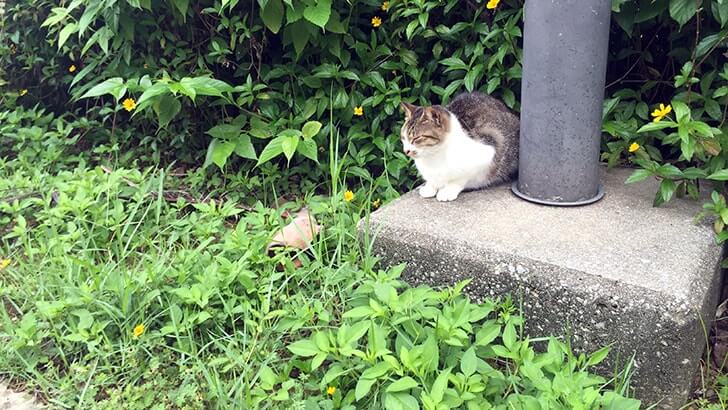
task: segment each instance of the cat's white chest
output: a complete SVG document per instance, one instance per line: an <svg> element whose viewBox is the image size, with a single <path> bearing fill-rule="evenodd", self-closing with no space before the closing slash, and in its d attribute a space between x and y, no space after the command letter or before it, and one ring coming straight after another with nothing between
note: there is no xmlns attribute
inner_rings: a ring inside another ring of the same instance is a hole
<svg viewBox="0 0 728 410"><path fill-rule="evenodd" d="M452 184L460 185L465 188L479 188L488 184L488 180L495 155L495 147L477 142L463 133L459 135L450 135L448 142L436 155L415 159L415 163L424 180L437 188Z"/></svg>

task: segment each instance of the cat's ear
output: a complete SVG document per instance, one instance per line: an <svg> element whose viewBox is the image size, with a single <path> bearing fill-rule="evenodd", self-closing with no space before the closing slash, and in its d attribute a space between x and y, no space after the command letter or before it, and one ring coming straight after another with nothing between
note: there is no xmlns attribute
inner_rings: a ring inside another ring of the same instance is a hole
<svg viewBox="0 0 728 410"><path fill-rule="evenodd" d="M405 115L405 119L408 120L411 118L414 112L417 107L415 105L405 102L401 102L400 107L403 111Z"/></svg>
<svg viewBox="0 0 728 410"><path fill-rule="evenodd" d="M446 122L447 118L447 111L442 107L437 105L426 108L425 113L426 117L430 119L438 126L442 126Z"/></svg>

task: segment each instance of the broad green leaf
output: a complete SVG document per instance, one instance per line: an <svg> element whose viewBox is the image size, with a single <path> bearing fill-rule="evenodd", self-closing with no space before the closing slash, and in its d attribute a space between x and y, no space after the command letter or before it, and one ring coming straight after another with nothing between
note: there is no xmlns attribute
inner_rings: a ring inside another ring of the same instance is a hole
<svg viewBox="0 0 728 410"><path fill-rule="evenodd" d="M314 356L322 352L316 345L313 341L309 340L300 340L286 347L288 350L297 355L303 357L309 357Z"/></svg>
<svg viewBox="0 0 728 410"><path fill-rule="evenodd" d="M222 81L208 77L196 77L192 78L186 77L180 81L180 85L185 89L190 89L194 90L194 95L215 96L222 96L223 93L232 91L233 87ZM190 98L194 100L194 96Z"/></svg>
<svg viewBox="0 0 728 410"><path fill-rule="evenodd" d="M690 109L686 104L681 101L672 101L672 107L674 110L678 124L682 124L689 120L691 115Z"/></svg>
<svg viewBox="0 0 728 410"><path fill-rule="evenodd" d="M488 345L500 335L501 326L494 322L490 322L485 324L476 334L476 346L484 346Z"/></svg>
<svg viewBox="0 0 728 410"><path fill-rule="evenodd" d="M341 21L339 14L332 10L328 21L325 27L325 31L341 34L346 34L347 30L347 26Z"/></svg>
<svg viewBox="0 0 728 410"><path fill-rule="evenodd" d="M229 124L220 124L205 132L215 138L222 140L227 140L231 141L237 139L241 132L240 126Z"/></svg>
<svg viewBox="0 0 728 410"><path fill-rule="evenodd" d="M433 372L437 371L439 363L440 353L438 344L434 333L430 333L424 343L421 345L422 349L421 351L423 364L420 366L427 372Z"/></svg>
<svg viewBox="0 0 728 410"><path fill-rule="evenodd" d="M716 172L708 176L707 179L719 181L728 181L728 169L723 169L721 170Z"/></svg>
<svg viewBox="0 0 728 410"><path fill-rule="evenodd" d="M696 48L695 53L695 58L701 58L711 50L712 50L715 45L725 38L728 33L724 32L721 32L706 36L700 41Z"/></svg>
<svg viewBox="0 0 728 410"><path fill-rule="evenodd" d="M362 373L361 378L370 379L377 379L381 377L387 373L392 367L389 363L385 362L381 362L367 369Z"/></svg>
<svg viewBox="0 0 728 410"><path fill-rule="evenodd" d="M368 85L373 86L378 90L383 92L386 91L386 84L384 79L380 73L376 71L372 71L365 75L362 79L364 83Z"/></svg>
<svg viewBox="0 0 728 410"><path fill-rule="evenodd" d="M592 366L596 365L600 363L607 357L611 350L611 346L605 346L590 355L588 360L586 364L588 366Z"/></svg>
<svg viewBox="0 0 728 410"><path fill-rule="evenodd" d="M181 103L174 97L169 94L167 94L156 100L153 106L154 110L157 114L158 118L159 128L166 128L171 121L181 110Z"/></svg>
<svg viewBox="0 0 728 410"><path fill-rule="evenodd" d="M301 55L305 49L310 37L310 34L308 30L307 23L302 21L298 21L292 24L291 24L286 27L286 31L288 31L293 43L297 56Z"/></svg>
<svg viewBox="0 0 728 410"><path fill-rule="evenodd" d="M240 134L235 143L235 147L234 151L238 156L249 159L257 160L257 156L254 147L248 134Z"/></svg>
<svg viewBox="0 0 728 410"><path fill-rule="evenodd" d="M369 306L360 306L352 309L343 314L342 318L352 318L356 319L369 316L374 312Z"/></svg>
<svg viewBox="0 0 728 410"><path fill-rule="evenodd" d="M137 102L137 111L141 110L145 107L150 104L151 100L160 95L170 92L169 87L166 83L158 82L153 85L145 90L142 94Z"/></svg>
<svg viewBox="0 0 728 410"><path fill-rule="evenodd" d="M235 145L232 143L214 139L212 139L208 148L206 159L203 167L207 167L212 163L216 164L220 169L223 169L226 163L228 158L232 153L234 149Z"/></svg>
<svg viewBox="0 0 728 410"><path fill-rule="evenodd" d="M283 4L281 0L268 0L268 1L263 9L261 9L261 17L264 23L268 29L274 33L278 33L281 27L284 14L284 8Z"/></svg>
<svg viewBox="0 0 728 410"><path fill-rule="evenodd" d="M328 356L328 354L323 352L319 353L315 356L314 357L311 362L311 369L312 371L317 369L317 368L321 366L321 365Z"/></svg>
<svg viewBox="0 0 728 410"><path fill-rule="evenodd" d="M189 7L189 0L172 0L173 3L182 16L184 21L185 19L186 21L187 11Z"/></svg>
<svg viewBox="0 0 728 410"><path fill-rule="evenodd" d="M510 350L513 350L517 337L515 327L512 322L505 325L502 338L505 346L507 348Z"/></svg>
<svg viewBox="0 0 728 410"><path fill-rule="evenodd" d="M682 172L684 177L690 179L692 179L707 178L707 174L708 175L706 171L698 168L692 167L682 170Z"/></svg>
<svg viewBox="0 0 728 410"><path fill-rule="evenodd" d="M641 23L652 19L656 17L661 14L668 9L668 1L661 1L643 0L639 2L639 9L636 14L634 18L634 23Z"/></svg>
<svg viewBox="0 0 728 410"><path fill-rule="evenodd" d="M51 13L41 25L41 27L51 27L58 24L62 21L68 16L71 10L70 8L60 7L54 7L51 9Z"/></svg>
<svg viewBox="0 0 728 410"><path fill-rule="evenodd" d="M622 4L623 4L629 1L630 0L612 0L611 3L612 11L617 13L621 11L621 8Z"/></svg>
<svg viewBox="0 0 728 410"><path fill-rule="evenodd" d="M331 13L331 0L316 0L314 5L307 5L304 10L304 18L314 24L322 28L324 28L326 24L329 20Z"/></svg>
<svg viewBox="0 0 728 410"><path fill-rule="evenodd" d="M728 26L728 1L722 0L723 3L714 1L711 2L714 10L713 13L716 18L720 23L721 27L725 27Z"/></svg>
<svg viewBox="0 0 728 410"><path fill-rule="evenodd" d="M515 357L514 353L513 353L503 346L501 345L492 345L491 348L496 355L501 357L508 358L513 358Z"/></svg>
<svg viewBox="0 0 728 410"><path fill-rule="evenodd" d="M350 346L358 342L367 332L369 328L369 323L366 321L361 321L348 328L346 333L342 345L345 346Z"/></svg>
<svg viewBox="0 0 728 410"><path fill-rule="evenodd" d="M464 79L464 84L467 90L470 92L475 88L475 82L477 78L480 74L484 67L482 64L478 64L472 69L467 72Z"/></svg>
<svg viewBox="0 0 728 410"><path fill-rule="evenodd" d="M628 184L637 182L642 181L654 174L650 171L645 169L638 169L640 170L637 170L626 180L625 184Z"/></svg>
<svg viewBox="0 0 728 410"><path fill-rule="evenodd" d="M107 94L114 96L117 102L121 99L121 97L125 94L127 89L123 79L119 77L115 77L107 80L93 87L84 94L81 98L85 98L96 97L101 96Z"/></svg>
<svg viewBox="0 0 728 410"><path fill-rule="evenodd" d="M288 160L289 161L291 160L295 152L300 140L299 136L284 136L281 142L281 147L282 151Z"/></svg>
<svg viewBox="0 0 728 410"><path fill-rule="evenodd" d="M392 383L386 388L386 392L391 393L395 392L399 392L409 390L418 386L419 386L418 382L408 376L405 376L396 381Z"/></svg>
<svg viewBox="0 0 728 410"><path fill-rule="evenodd" d="M85 67L75 75L70 85L70 88L73 88L73 86L83 79L90 73L95 70L98 65L98 61L94 60L94 61L89 62L89 64L85 65Z"/></svg>
<svg viewBox="0 0 728 410"><path fill-rule="evenodd" d="M71 312L80 319L79 320L77 327L81 329L87 329L91 327L94 321L93 315L86 309L79 309Z"/></svg>
<svg viewBox="0 0 728 410"><path fill-rule="evenodd" d="M318 163L317 155L318 155L317 149L317 145L313 139L304 139L300 141L296 149L297 152L314 161Z"/></svg>
<svg viewBox="0 0 728 410"><path fill-rule="evenodd" d="M440 372L440 373L433 384L429 394L436 403L440 403L443 399L444 393L448 383L448 379L451 372L451 368L448 368L444 371Z"/></svg>
<svg viewBox="0 0 728 410"><path fill-rule="evenodd" d="M703 122L699 121L693 121L689 123L690 128L691 128L695 131L702 137L712 138L714 135L711 127L707 124Z"/></svg>
<svg viewBox="0 0 728 410"><path fill-rule="evenodd" d="M676 189L676 185L674 181L669 179L663 179L660 185L660 190L659 192L663 202L667 202L672 198L674 193Z"/></svg>
<svg viewBox="0 0 728 410"><path fill-rule="evenodd" d="M269 142L263 150L260 155L258 159L258 166L264 163L269 161L274 158L283 153L282 145L283 137L276 137Z"/></svg>
<svg viewBox="0 0 728 410"><path fill-rule="evenodd" d="M658 122L651 122L641 127L637 132L639 133L652 131L659 130L667 128L671 128L677 127L678 124L672 121L662 121Z"/></svg>
<svg viewBox="0 0 728 410"><path fill-rule="evenodd" d="M355 400L358 401L367 396L371 388L377 381L377 379L370 379L362 377L358 381L355 390Z"/></svg>
<svg viewBox="0 0 728 410"><path fill-rule="evenodd" d="M667 178L671 178L674 179L683 177L683 174L681 170L675 166L671 164L665 164L656 169L656 173L660 176Z"/></svg>
<svg viewBox="0 0 728 410"><path fill-rule="evenodd" d="M259 380L263 383L264 389L272 389L277 382L278 377L272 369L271 369L266 364L262 365L257 374Z"/></svg>
<svg viewBox="0 0 728 410"><path fill-rule="evenodd" d="M612 391L606 391L603 396L600 409L605 410L639 410L641 406L641 401L634 399L630 398L626 398Z"/></svg>
<svg viewBox="0 0 728 410"><path fill-rule="evenodd" d="M695 140L689 137L682 139L680 145L682 153L686 160L690 161L695 151Z"/></svg>
<svg viewBox="0 0 728 410"><path fill-rule="evenodd" d="M172 93L176 95L180 93L187 96L194 102L196 97L196 92L195 88L191 86L180 81L179 83L170 83L169 88Z"/></svg>
<svg viewBox="0 0 728 410"><path fill-rule="evenodd" d="M670 0L669 9L670 16L681 26L688 22L697 12L697 0Z"/></svg>
<svg viewBox="0 0 728 410"><path fill-rule="evenodd" d="M477 357L475 353L475 349L472 345L468 350L466 350L461 359L460 364L461 371L467 376L474 374L477 368Z"/></svg>
<svg viewBox="0 0 728 410"><path fill-rule="evenodd" d="M551 384L548 379L545 378L543 372L540 367L535 364L530 360L526 360L519 368L520 372L528 379L529 379L538 390L546 392L551 390Z"/></svg>
<svg viewBox="0 0 728 410"><path fill-rule="evenodd" d="M302 133L304 138L311 138L317 135L323 125L320 122L316 121L310 121L306 123L305 123L302 129Z"/></svg>
<svg viewBox="0 0 728 410"><path fill-rule="evenodd" d="M388 393L385 395L384 406L387 410L419 410L419 405L416 398L406 393L398 392L400 393Z"/></svg>
<svg viewBox="0 0 728 410"><path fill-rule="evenodd" d="M62 47L68 39L70 35L78 31L78 27L77 23L69 23L60 31L59 36L58 45L58 49L62 48Z"/></svg>

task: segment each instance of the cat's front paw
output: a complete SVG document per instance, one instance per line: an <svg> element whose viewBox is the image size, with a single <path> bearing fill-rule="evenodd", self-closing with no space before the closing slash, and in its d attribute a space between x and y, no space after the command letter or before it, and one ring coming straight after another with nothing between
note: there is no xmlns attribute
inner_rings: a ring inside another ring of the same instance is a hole
<svg viewBox="0 0 728 410"><path fill-rule="evenodd" d="M446 186L438 191L436 195L437 200L441 202L445 202L454 201L462 190L462 188L453 186Z"/></svg>
<svg viewBox="0 0 728 410"><path fill-rule="evenodd" d="M419 188L419 195L424 198L431 198L435 196L438 192L434 187L428 184L426 184Z"/></svg>

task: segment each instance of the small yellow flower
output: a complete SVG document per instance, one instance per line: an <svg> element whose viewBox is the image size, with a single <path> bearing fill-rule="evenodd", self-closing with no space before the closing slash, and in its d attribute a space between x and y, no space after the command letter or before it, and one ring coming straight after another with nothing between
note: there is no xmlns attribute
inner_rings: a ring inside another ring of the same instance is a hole
<svg viewBox="0 0 728 410"><path fill-rule="evenodd" d="M651 114L654 117L653 122L658 122L660 121L669 114L672 110L671 104L666 106L664 104L660 104L659 107L654 110Z"/></svg>
<svg viewBox="0 0 728 410"><path fill-rule="evenodd" d="M128 98L124 100L122 104L125 110L128 110L126 111L130 112L136 108L136 101L132 98Z"/></svg>
<svg viewBox="0 0 728 410"><path fill-rule="evenodd" d="M358 107L354 107L354 115L359 116L363 116L364 113L363 108L362 106L356 106Z"/></svg>
<svg viewBox="0 0 728 410"><path fill-rule="evenodd" d="M375 199L377 200L373 201L372 205L375 209L379 208L380 204L381 206L381 200L379 199Z"/></svg>
<svg viewBox="0 0 728 410"><path fill-rule="evenodd" d="M77 68L73 63L68 69L69 72L72 73L76 71L77 69Z"/></svg>
<svg viewBox="0 0 728 410"><path fill-rule="evenodd" d="M386 11L388 10L390 6L389 1L384 1L381 6L381 10Z"/></svg>
<svg viewBox="0 0 728 410"><path fill-rule="evenodd" d="M19 94L21 97L26 95L28 94L28 90L26 89L21 89L19 92Z"/></svg>
<svg viewBox="0 0 728 410"><path fill-rule="evenodd" d="M634 142L629 146L628 151L631 153L633 153L639 150L640 146L638 143Z"/></svg>
<svg viewBox="0 0 728 410"><path fill-rule="evenodd" d="M376 28L380 26L382 22L381 18L377 16L374 16L371 20L371 25Z"/></svg>
<svg viewBox="0 0 728 410"><path fill-rule="evenodd" d="M6 268L10 265L11 261L12 260L6 259L0 259L0 271L4 270Z"/></svg>
<svg viewBox="0 0 728 410"><path fill-rule="evenodd" d="M326 391L328 395L333 396L337 389L333 386L329 386Z"/></svg>
<svg viewBox="0 0 728 410"><path fill-rule="evenodd" d="M354 199L354 195L355 196L353 192L349 190L347 190L344 194L344 199L346 202L350 202Z"/></svg>
<svg viewBox="0 0 728 410"><path fill-rule="evenodd" d="M138 324L133 330L133 332L134 338L138 338L145 332L145 328L144 324Z"/></svg>
<svg viewBox="0 0 728 410"><path fill-rule="evenodd" d="M487 4L486 3L486 8L491 10L495 9L498 5L500 1L501 0L489 0Z"/></svg>

